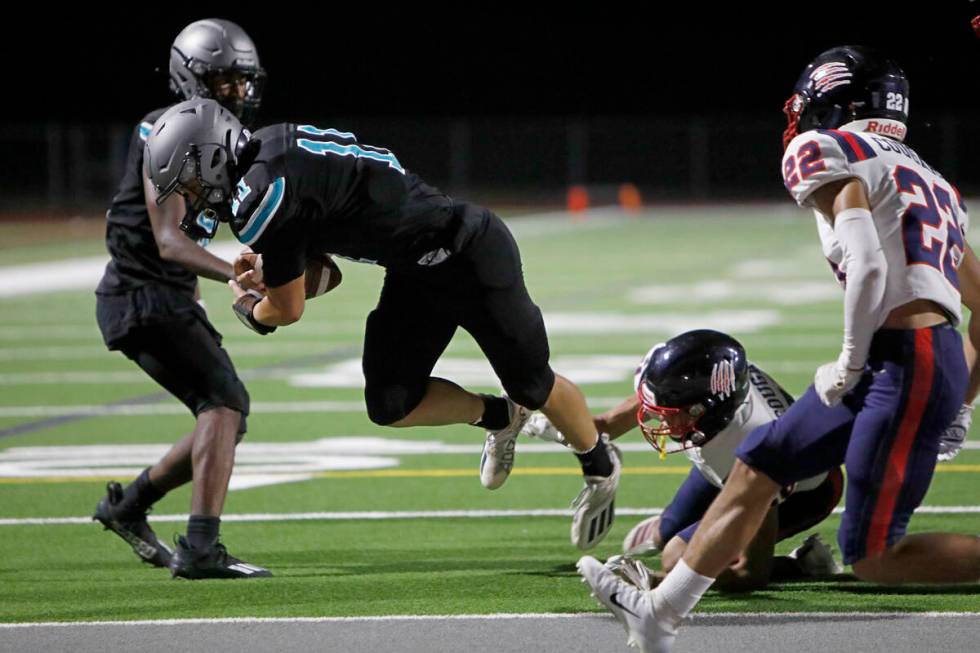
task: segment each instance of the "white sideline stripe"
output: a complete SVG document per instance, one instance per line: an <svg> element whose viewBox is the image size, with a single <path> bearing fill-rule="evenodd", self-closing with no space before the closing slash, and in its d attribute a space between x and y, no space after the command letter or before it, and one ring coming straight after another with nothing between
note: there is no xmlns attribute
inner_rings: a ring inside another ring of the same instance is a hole
<svg viewBox="0 0 980 653"><path fill-rule="evenodd" d="M508 620L557 620L587 618L613 618L612 615L593 612L573 613L505 613L483 614L417 615L392 615L341 617L269 617L199 618L116 621L38 622L0 623L0 629L91 627L110 626L131 627L138 626L173 626L219 624L235 625L242 624L315 624L404 621L450 621L473 620L491 621ZM694 620L728 619L732 620L783 619L788 615L802 619L904 618L975 618L979 612L867 612L720 612L696 613L690 616Z"/></svg>
<svg viewBox="0 0 980 653"><path fill-rule="evenodd" d="M570 517L574 512L570 509L529 509L525 510L453 510L431 511L375 511L227 514L222 516L222 522L334 521L373 520L454 519L463 518L474 519L529 517ZM54 518L0 518L0 526L41 525L76 525L92 523L92 517L58 517ZM980 506L920 506L915 514L980 514ZM663 507L633 508L616 508L617 516L653 516L663 512ZM153 515L150 520L155 523L185 522L188 518L186 514ZM834 514L842 514L843 508L839 507L834 509Z"/></svg>
<svg viewBox="0 0 980 653"><path fill-rule="evenodd" d="M101 255L18 265L0 266L0 298L39 294L37 293L77 290L94 290L102 275L109 258ZM583 221L572 221L566 212L543 213L506 220L518 236L530 237L564 231L580 231L610 228L634 219L620 210L595 210L589 212L588 216L602 219ZM223 240L209 246L208 251L230 262L243 247L237 241Z"/></svg>
<svg viewBox="0 0 980 653"><path fill-rule="evenodd" d="M70 415L100 416L135 416L188 414L188 409L182 404L167 401L168 403L107 405L94 404L37 406L0 406L0 418L15 417L54 417ZM250 410L254 414L268 414L318 412L326 413L349 412L362 412L366 409L363 401L309 401L305 402L253 402ZM589 405L597 408L613 406L621 402L623 397L597 397L588 399Z"/></svg>
<svg viewBox="0 0 980 653"><path fill-rule="evenodd" d="M100 416L116 416L188 414L188 409L183 404L175 403L149 404L99 405L27 406L0 407L0 417L53 417L69 415ZM308 402L256 402L251 405L251 412L258 413L347 412L360 412L366 410L363 401L310 401Z"/></svg>

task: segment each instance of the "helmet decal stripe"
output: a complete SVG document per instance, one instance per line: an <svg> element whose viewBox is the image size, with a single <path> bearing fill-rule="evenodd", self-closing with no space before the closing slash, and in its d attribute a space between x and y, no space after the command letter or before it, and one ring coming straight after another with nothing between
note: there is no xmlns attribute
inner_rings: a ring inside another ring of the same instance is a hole
<svg viewBox="0 0 980 653"><path fill-rule="evenodd" d="M270 185L261 202L245 225L237 235L238 240L245 245L252 245L263 233L281 205L284 194L285 177L279 177Z"/></svg>
<svg viewBox="0 0 980 653"><path fill-rule="evenodd" d="M736 389L736 381L734 367L731 361L724 360L714 364L711 375L710 386L711 392L723 400L734 393Z"/></svg>
<svg viewBox="0 0 980 653"><path fill-rule="evenodd" d="M851 83L852 74L847 65L842 62L829 62L815 68L810 76L818 96L840 86L846 85Z"/></svg>
<svg viewBox="0 0 980 653"><path fill-rule="evenodd" d="M151 134L152 128L152 123L146 122L141 122L139 126L139 135L141 139L145 142Z"/></svg>

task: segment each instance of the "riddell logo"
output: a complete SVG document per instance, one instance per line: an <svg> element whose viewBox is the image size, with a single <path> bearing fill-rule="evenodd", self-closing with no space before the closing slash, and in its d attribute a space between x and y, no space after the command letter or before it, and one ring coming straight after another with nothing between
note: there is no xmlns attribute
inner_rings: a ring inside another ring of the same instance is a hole
<svg viewBox="0 0 980 653"><path fill-rule="evenodd" d="M869 132L896 137L902 140L906 134L907 128L903 125L896 122L880 122L872 120L868 122L866 130Z"/></svg>

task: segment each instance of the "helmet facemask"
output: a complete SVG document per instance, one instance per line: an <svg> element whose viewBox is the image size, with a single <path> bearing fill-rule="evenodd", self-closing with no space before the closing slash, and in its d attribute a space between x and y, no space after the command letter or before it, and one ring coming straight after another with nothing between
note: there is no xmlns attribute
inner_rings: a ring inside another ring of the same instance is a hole
<svg viewBox="0 0 980 653"><path fill-rule="evenodd" d="M244 129L233 151L230 144L207 143L199 145L191 145L189 151L184 154L183 161L177 175L168 187L161 190L156 200L158 206L174 192L183 196L188 202L190 209L181 224L182 230L191 231L199 213L203 213L205 218L222 222L229 222L232 218L231 203L233 192L232 181L235 177L235 157L231 153L237 154L248 140L248 131ZM226 132L226 140L230 141L231 130Z"/></svg>
<svg viewBox="0 0 980 653"><path fill-rule="evenodd" d="M710 439L698 427L698 422L707 410L703 404L696 404L680 407L657 406L649 391L641 387L638 392L640 404L637 413L637 421L645 438L651 446L661 454L661 458L665 458L667 454L702 446ZM648 420L654 420L657 425L648 425Z"/></svg>
<svg viewBox="0 0 980 653"><path fill-rule="evenodd" d="M241 27L229 21L220 19L205 19L189 24L176 38L171 48L170 61L170 86L174 93L186 100L197 98L213 99L234 114L246 125L251 125L259 109L267 75L260 64L255 45Z"/></svg>

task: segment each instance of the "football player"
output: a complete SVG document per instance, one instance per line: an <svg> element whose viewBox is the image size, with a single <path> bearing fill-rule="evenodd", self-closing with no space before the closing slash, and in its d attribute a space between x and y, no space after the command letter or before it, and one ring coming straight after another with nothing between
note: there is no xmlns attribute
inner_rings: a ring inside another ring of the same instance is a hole
<svg viewBox="0 0 980 653"><path fill-rule="evenodd" d="M367 319L363 358L367 412L373 423L397 427L469 424L488 430L480 466L481 483L490 490L501 486L511 471L514 441L532 409L541 409L562 431L580 461L586 484L575 503L571 540L583 550L602 540L613 520L613 500L620 472L619 452L599 438L579 388L549 368L549 347L541 312L531 299L524 284L518 247L504 223L488 209L449 197L411 173L391 151L359 142L352 133L305 124L276 124L249 134L233 114L210 100L194 100L177 105L157 121L146 145L145 165L160 202L182 195L214 218L229 222L238 239L261 256L265 296L233 284L236 314L248 328L263 335L301 319L305 303L306 263L325 252L352 260L384 266L386 274L378 304ZM451 381L430 376L434 366L459 326L468 331L480 345L507 393L504 397L470 393Z"/></svg>
<svg viewBox="0 0 980 653"><path fill-rule="evenodd" d="M935 466L941 436L961 408L970 377L958 331L962 301L971 311L971 323L980 309L980 264L964 238L968 223L967 210L954 186L904 143L909 105L908 82L898 65L868 48L845 46L823 52L805 68L785 109L788 118L782 169L786 189L801 206L813 208L823 251L844 286L844 334L840 357L817 368L813 385L779 419L754 429L736 450L737 460L720 494L711 505L681 559L657 588L645 593L623 582L588 555L577 563L580 573L644 652L671 650L678 626L715 579L752 540L781 487L844 463L848 482L838 540L845 562L861 580L884 584L977 582L980 578L980 537L953 533L906 533L911 516L926 494Z"/></svg>
<svg viewBox="0 0 980 653"><path fill-rule="evenodd" d="M638 425L648 441L662 455L684 451L694 466L662 515L641 521L626 536L623 547L626 558L611 559L606 565L627 572L631 567L648 576L631 557L660 549L663 571L669 571L681 557L707 507L718 493L735 462L735 449L753 429L777 418L792 404L792 398L768 374L748 361L743 346L731 336L712 330L692 330L651 348L635 372L635 394L594 419L598 430L615 440ZM827 576L840 572L827 546L814 535L791 556L773 558L774 544L824 521L842 497L843 476L838 466L783 489L780 503L769 510L758 534L742 555L718 579L717 587L729 591L746 591L761 588L773 578L782 579ZM562 443L563 437L543 415L535 414L521 433ZM658 426L646 425L653 418Z"/></svg>
<svg viewBox="0 0 980 653"><path fill-rule="evenodd" d="M123 179L107 213L106 243L111 259L97 290L97 320L107 348L122 352L183 403L196 417L195 429L127 487L110 481L106 496L98 503L94 518L124 539L143 560L158 567L169 567L173 575L188 578L225 578L269 576L268 570L241 561L228 554L219 540L220 517L234 460L234 448L245 432L250 399L199 300L198 275L224 283L235 277L231 265L204 249L217 228L217 221L191 208L177 195L160 202L143 173L144 144L165 108L148 113L133 132ZM245 120L251 120L260 103L265 75L252 40L239 26L226 20L210 19L193 22L177 35L170 52L170 87L180 98L212 97ZM168 492L193 479L192 500L186 535L177 538L175 552L160 540L145 520L148 509Z"/></svg>

